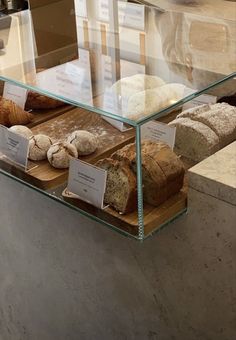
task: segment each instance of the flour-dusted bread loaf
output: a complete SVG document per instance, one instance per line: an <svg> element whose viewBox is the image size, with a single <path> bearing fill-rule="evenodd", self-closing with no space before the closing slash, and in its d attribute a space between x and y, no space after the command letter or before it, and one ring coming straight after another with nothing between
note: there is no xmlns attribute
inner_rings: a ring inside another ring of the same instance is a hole
<svg viewBox="0 0 236 340"><path fill-rule="evenodd" d="M56 99L48 97L44 95L31 91L29 91L26 102L25 107L28 109L38 110L53 109L60 107L65 105L65 103Z"/></svg>
<svg viewBox="0 0 236 340"><path fill-rule="evenodd" d="M78 153L76 147L69 143L59 142L54 144L49 148L49 149L47 153L47 157L50 164L55 168L60 169L64 169L69 168L70 161L72 158L76 158L78 157Z"/></svg>
<svg viewBox="0 0 236 340"><path fill-rule="evenodd" d="M165 82L160 78L156 76L147 75L141 74L137 74L132 76L123 78L115 83L116 84L113 84L111 88L112 92L120 96L130 97L131 96L142 91L159 87L165 84Z"/></svg>
<svg viewBox="0 0 236 340"><path fill-rule="evenodd" d="M97 137L93 134L85 130L77 130L72 133L68 138L68 143L72 144L76 147L78 154L78 156L84 156L89 155L95 152L98 146L98 141Z"/></svg>
<svg viewBox="0 0 236 340"><path fill-rule="evenodd" d="M188 117L193 120L200 122L204 124L213 130L219 138L220 144L220 148L222 148L234 141L236 138L236 109L235 107L225 103L217 103L219 104L207 105L202 106L185 111L177 117Z"/></svg>
<svg viewBox="0 0 236 340"><path fill-rule="evenodd" d="M214 153L219 150L220 146L219 138L213 130L204 124L200 122L192 120L189 118L178 118L170 123L168 125L176 127L176 136L175 151L179 154L193 161L201 161Z"/></svg>
<svg viewBox="0 0 236 340"><path fill-rule="evenodd" d="M124 114L125 117L132 120L138 120L142 118L151 114L157 113L161 110L171 105L180 100L184 97L184 90L185 86L180 84L167 84L160 87L153 89L146 90L138 93L131 96L128 102L128 106L127 110Z"/></svg>
<svg viewBox="0 0 236 340"><path fill-rule="evenodd" d="M195 116L196 115L209 111L211 108L210 104L206 104L202 105L199 106L195 107L194 107L187 109L178 115L177 116L176 118L191 118Z"/></svg>
<svg viewBox="0 0 236 340"><path fill-rule="evenodd" d="M11 127L10 126L9 131L11 131L19 135L20 135L25 138L30 139L33 135L32 131L27 127L25 126L19 125L15 125Z"/></svg>
<svg viewBox="0 0 236 340"><path fill-rule="evenodd" d="M137 198L136 181L136 177L130 168L126 165L122 164L118 161L108 158L98 161L96 165L101 168L107 171L107 181L104 202L112 207L117 211L124 214L130 212L134 211L137 207Z"/></svg>
<svg viewBox="0 0 236 340"><path fill-rule="evenodd" d="M164 143L160 142L144 141L142 144L142 163L143 185L143 192L144 202L148 203L155 206L158 206L171 196L178 192L183 187L184 169L182 163L169 147ZM128 145L117 151L111 157L129 165L135 174L137 170L135 143Z"/></svg>
<svg viewBox="0 0 236 340"><path fill-rule="evenodd" d="M29 153L28 158L31 160L35 161L39 161L43 160L47 158L47 152L51 146L52 144L52 140L47 136L42 134L38 134L30 138L29 145Z"/></svg>

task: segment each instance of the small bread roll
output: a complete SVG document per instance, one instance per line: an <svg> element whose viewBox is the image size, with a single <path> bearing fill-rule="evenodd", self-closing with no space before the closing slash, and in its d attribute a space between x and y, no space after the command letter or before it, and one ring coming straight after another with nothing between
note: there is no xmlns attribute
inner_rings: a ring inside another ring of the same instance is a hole
<svg viewBox="0 0 236 340"><path fill-rule="evenodd" d="M40 134L34 136L30 139L29 146L29 154L28 158L31 160L38 161L43 160L47 158L47 152L52 144L52 140L48 136Z"/></svg>
<svg viewBox="0 0 236 340"><path fill-rule="evenodd" d="M33 134L31 130L25 126L21 125L15 125L11 127L10 126L9 131L10 131L22 136L23 137L29 139L33 136Z"/></svg>
<svg viewBox="0 0 236 340"><path fill-rule="evenodd" d="M98 146L98 140L96 136L89 132L84 130L77 130L72 133L68 138L68 142L76 147L78 154L78 156L84 156L89 155L96 151L96 150Z"/></svg>
<svg viewBox="0 0 236 340"><path fill-rule="evenodd" d="M47 157L50 164L55 168L61 169L65 169L69 167L70 160L73 158L78 158L78 154L77 150L75 146L71 144L63 142L60 142L53 144L50 148L47 153Z"/></svg>

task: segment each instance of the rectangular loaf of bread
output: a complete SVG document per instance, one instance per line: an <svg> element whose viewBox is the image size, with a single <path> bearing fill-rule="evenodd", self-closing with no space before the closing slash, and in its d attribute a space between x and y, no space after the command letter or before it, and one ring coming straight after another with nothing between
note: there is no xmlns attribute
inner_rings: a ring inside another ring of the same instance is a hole
<svg viewBox="0 0 236 340"><path fill-rule="evenodd" d="M124 214L133 211L137 209L137 202L136 177L132 171L129 167L113 159L106 158L98 161L96 165L101 168L107 171L107 181L105 194L104 198L104 202L112 207L119 212Z"/></svg>
<svg viewBox="0 0 236 340"><path fill-rule="evenodd" d="M226 103L221 103L223 104L205 105L185 111L177 117L182 118L188 117L192 120L200 122L204 124L214 131L219 138L220 148L222 148L234 141L236 138L236 108Z"/></svg>
<svg viewBox="0 0 236 340"><path fill-rule="evenodd" d="M178 192L183 187L184 169L182 163L169 147L164 143L158 142L144 141L142 144L142 157L143 191L144 202L157 206L164 202L166 200L172 195ZM136 153L135 144L130 144L112 154L112 158L116 159L129 165L135 173L137 172Z"/></svg>
<svg viewBox="0 0 236 340"><path fill-rule="evenodd" d="M171 149L169 146L164 143L160 142L147 141L142 142L142 152L147 154L158 164L162 171L166 179L166 195L167 199L174 194L181 190L183 184L185 172L183 164L177 156Z"/></svg>
<svg viewBox="0 0 236 340"><path fill-rule="evenodd" d="M170 123L168 125L176 127L176 136L175 151L179 154L193 161L201 161L214 153L219 150L220 145L219 138L214 131L204 124L200 122L192 120L189 118L178 118Z"/></svg>

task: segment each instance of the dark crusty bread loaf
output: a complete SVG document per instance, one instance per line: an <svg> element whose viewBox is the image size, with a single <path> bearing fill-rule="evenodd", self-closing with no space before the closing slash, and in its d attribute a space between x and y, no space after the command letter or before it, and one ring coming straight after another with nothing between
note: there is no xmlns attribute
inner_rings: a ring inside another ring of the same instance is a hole
<svg viewBox="0 0 236 340"><path fill-rule="evenodd" d="M162 142L155 142L146 140L142 144L142 152L147 154L154 159L161 169L165 176L167 184L166 188L167 194L167 198L180 191L183 185L185 171L183 163L181 161L168 145Z"/></svg>
<svg viewBox="0 0 236 340"><path fill-rule="evenodd" d="M48 97L32 91L29 91L27 98L27 100L25 106L28 109L40 110L43 109L54 109L62 106L66 104L65 103L61 101Z"/></svg>
<svg viewBox="0 0 236 340"><path fill-rule="evenodd" d="M182 163L169 147L169 146L164 143L160 142L144 141L142 144L142 163L143 185L143 193L144 201L152 205L157 206L162 203L171 196L179 191L183 187L184 171L184 167ZM114 153L111 157L128 164L136 174L136 154L135 143L128 145Z"/></svg>
<svg viewBox="0 0 236 340"><path fill-rule="evenodd" d="M119 212L124 214L130 212L134 211L137 207L137 192L136 177L132 171L128 166L117 161L113 159L106 158L98 161L96 165L101 168L107 171L107 182L104 200L104 202L112 207Z"/></svg>
<svg viewBox="0 0 236 340"><path fill-rule="evenodd" d="M142 152L142 169L143 191L143 197L144 201L152 205L156 206L160 204L165 201L167 196L166 191L166 179L161 169L157 163L147 154ZM136 175L137 170L136 157L136 148L134 143L127 145L121 149L112 154L112 158L124 163L128 164L128 165Z"/></svg>

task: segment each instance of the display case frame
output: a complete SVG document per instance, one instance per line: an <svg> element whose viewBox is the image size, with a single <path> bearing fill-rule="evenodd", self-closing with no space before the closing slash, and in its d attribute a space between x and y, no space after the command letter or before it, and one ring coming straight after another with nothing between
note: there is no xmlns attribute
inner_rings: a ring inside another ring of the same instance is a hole
<svg viewBox="0 0 236 340"><path fill-rule="evenodd" d="M93 207L89 206L85 203L75 204L76 198L70 197L66 201L61 195L66 186L64 182L50 188L41 189L18 171L14 165L7 163L1 164L0 172L5 175L69 207L126 235L142 241L183 213L187 211L186 199L182 198L181 204L169 214L165 212L157 224L146 231L144 220L142 159L141 147L142 143L141 130L143 125L151 121L158 120L179 109L185 104L208 92L212 93L223 84L229 84L235 80L236 73L232 65L232 72L227 74L213 72L216 77L207 81L204 85L188 94L184 94L180 99L138 119L130 119L123 115L125 109L121 106L121 115L117 114L118 108L113 104L113 108L108 111L104 105L100 107L92 101L92 105L80 98L75 98L58 94L56 85L46 90L42 84L50 84L51 78L50 70L57 69L61 70L66 64L75 68L77 60L81 59L80 52L86 51L85 55L89 55L90 63L96 52L97 44L94 40L98 33L101 37L101 42L99 46L99 53L104 52L104 56L112 58L111 66L113 78L112 82L121 78L120 69L117 70L117 65L128 51L117 49L117 44L120 44L119 37L121 33L117 15L118 11L118 3L114 1L108 1L109 23L99 22L99 29L97 33L95 18L96 12L93 1L87 1L87 17L78 17L78 11L74 14L77 20L77 34L83 32L83 39L78 38L78 43L73 44L70 38L68 45L62 48L56 48L43 55L37 55L37 42L35 33L37 29L37 21L32 20L32 12L29 10L13 15L12 31L15 27L18 33L19 42L23 40L20 51L16 54L16 60L11 65L6 62L0 73L0 80L25 88L62 101L68 104L81 109L85 112L89 112L127 124L133 129L133 135L129 140L134 139L136 143L137 207L137 216L136 231L131 227L125 228L121 226L124 221L121 217L114 216L110 219ZM144 65L149 58L153 64L153 59L148 52L146 56L148 42L143 40L143 33L146 39L150 32L146 28L140 32L137 28L127 28L136 31L139 41L139 64ZM140 6L145 26L149 23L149 16L159 16L159 9L141 5L130 5L122 3L121 7L129 18L129 6ZM36 66L46 66L49 71L42 71L45 77L39 85L34 83L36 72ZM90 72L90 92L97 86L92 79L91 68ZM34 9L34 16L41 15L41 11L46 8L42 7ZM57 1L46 7L56 10ZM235 29L235 22L230 20L228 24ZM31 37L31 43L25 43L26 37ZM176 15L180 18L177 13L173 12L166 15ZM151 74L147 67L144 74ZM89 72L85 64L84 73ZM75 55L79 49L79 58ZM167 84L171 77L167 76ZM21 58L22 64L17 63ZM14 69L18 71L15 76ZM81 89L84 84L79 84ZM223 95L228 95L226 91Z"/></svg>

